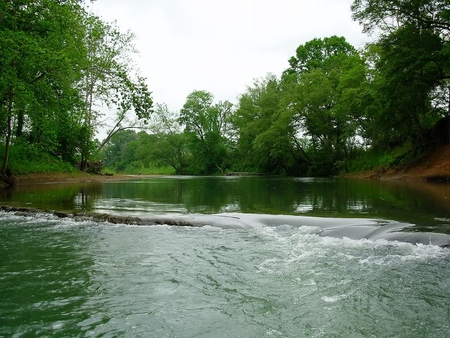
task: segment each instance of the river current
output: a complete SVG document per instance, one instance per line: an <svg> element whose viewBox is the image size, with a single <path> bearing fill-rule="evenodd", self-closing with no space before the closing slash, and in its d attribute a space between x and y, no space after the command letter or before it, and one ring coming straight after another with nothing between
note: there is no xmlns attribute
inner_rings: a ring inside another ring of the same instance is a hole
<svg viewBox="0 0 450 338"><path fill-rule="evenodd" d="M396 242L342 239L319 236L320 228L307 226L296 228L287 225L274 227L262 226L244 230L207 227L136 226L103 224L55 219L51 217L29 217L1 214L0 238L6 239L0 248L2 301L0 307L0 327L3 336L114 337L446 337L450 331L450 268L450 251L436 246Z"/></svg>
<svg viewBox="0 0 450 338"><path fill-rule="evenodd" d="M450 330L450 249L433 245L382 239L335 237L323 235L326 218L320 220L320 227L314 222L267 224L257 221L245 227L231 227L203 224L199 227L182 227L163 225L131 225L57 217L48 212L31 215L0 212L0 337L448 337ZM329 218L330 226L337 220Z"/></svg>

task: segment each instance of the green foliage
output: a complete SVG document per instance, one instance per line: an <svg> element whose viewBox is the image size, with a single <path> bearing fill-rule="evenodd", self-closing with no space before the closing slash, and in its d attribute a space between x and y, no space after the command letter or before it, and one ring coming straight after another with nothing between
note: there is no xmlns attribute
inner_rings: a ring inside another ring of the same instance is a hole
<svg viewBox="0 0 450 338"><path fill-rule="evenodd" d="M336 57L349 56L354 55L356 51L354 47L348 43L346 41L344 37L331 36L331 37L320 39L314 39L298 47L296 51L296 56L291 57L289 61L290 67L287 71L289 73L295 73L299 74L311 71L315 69L323 69L329 67L329 64L334 62Z"/></svg>
<svg viewBox="0 0 450 338"><path fill-rule="evenodd" d="M81 72L86 54L83 42L84 28L82 24L83 11L77 1L67 1L63 3L47 0L38 2L32 1L19 2L13 1L4 1L0 6L2 17L0 21L0 71L2 75L0 82L0 110L1 124L5 137L5 153L2 170L4 173L8 164L10 142L15 135L33 144L39 145L52 151L57 148L58 132L54 127L58 122L62 114L74 114L78 106L79 96L74 86L81 77Z"/></svg>
<svg viewBox="0 0 450 338"><path fill-rule="evenodd" d="M288 173L295 164L291 152L292 148L289 137L289 127L285 120L280 118L279 112L281 107L282 89L279 80L273 75L268 75L265 79L256 80L239 99L238 107L232 116L231 121L237 133L238 137L236 148L236 160L240 163L240 167L234 166L244 171L252 171L268 173Z"/></svg>
<svg viewBox="0 0 450 338"><path fill-rule="evenodd" d="M419 153L412 142L405 142L400 146L390 150L383 150L374 148L368 149L360 149L355 152L353 158L349 161L347 171L350 172L359 172L375 170L382 171L386 170L390 168L395 168L412 163L421 158L422 154Z"/></svg>
<svg viewBox="0 0 450 338"><path fill-rule="evenodd" d="M85 128L89 131L91 138L95 131L101 124L100 115L94 108L94 104L99 102L107 106L109 110L115 112L114 124L108 131L107 137L97 148L95 152L90 148L88 142L82 149L82 162L94 153L98 153L116 132L122 130L140 126L139 122L145 125L153 111L153 101L146 83L146 79L135 73L129 54L136 52L133 43L135 36L131 32L122 33L115 23L106 23L94 16L88 16L85 21L87 28L85 42L88 52L88 65L83 73L83 78L79 85L85 99L82 120ZM134 112L135 118L130 117L130 112Z"/></svg>
<svg viewBox="0 0 450 338"><path fill-rule="evenodd" d="M192 156L188 172L196 174L211 174L219 171L223 173L227 165L227 150L228 142L227 138L229 130L229 120L232 110L232 104L226 101L213 104L214 97L211 93L204 91L195 91L189 94L183 107L180 112L180 116L178 120L185 128L186 139Z"/></svg>
<svg viewBox="0 0 450 338"><path fill-rule="evenodd" d="M151 127L153 135L143 136L148 139L148 143L142 147L142 153L146 153L150 159L158 165L163 167L168 165L168 166L172 167L176 174L183 174L187 172L189 152L188 147L188 133L181 133L181 126L177 115L169 111L166 105L157 105L154 116L155 117L151 123Z"/></svg>
<svg viewBox="0 0 450 338"><path fill-rule="evenodd" d="M369 144L381 151L390 151L396 147L402 147L405 141L412 139L417 150L435 141L430 136L433 125L444 116L449 115L448 104L450 99L448 89L450 73L450 48L448 34L450 30L449 5L448 0L400 1L380 1L376 2L360 0L355 0L352 6L354 18L361 23L366 31L377 29L381 32L381 38L368 49L372 63L372 81L368 90L372 103L364 113L363 131L362 136L366 138Z"/></svg>
<svg viewBox="0 0 450 338"><path fill-rule="evenodd" d="M336 173L344 166L356 145L355 141L358 134L358 120L362 114L357 99L366 83L366 70L364 61L356 50L341 37L334 36L326 39L315 39L297 48L296 56L290 59L290 68L283 74L280 112L276 122L272 124L271 129L284 130L278 135L277 140L283 139L283 135L290 135L292 151L295 155L302 174L328 175ZM287 147L282 153L287 153Z"/></svg>
<svg viewBox="0 0 450 338"><path fill-rule="evenodd" d="M55 172L64 173L75 173L79 171L73 167L73 165L47 153L38 147L31 147L27 144L16 144L11 147L11 159L8 167L16 174L23 175L34 173L51 173ZM0 151L4 151L4 146L0 147ZM2 160L1 155L0 160Z"/></svg>
<svg viewBox="0 0 450 338"><path fill-rule="evenodd" d="M302 175L330 175L344 171L391 167L414 160L423 148L433 143L433 127L449 115L450 43L450 15L448 0L392 1L353 0L353 17L361 23L366 31L378 31L380 39L359 52L342 37L334 36L314 39L298 46L281 78L271 74L256 81L240 96L236 108L229 101L215 102L212 92L196 90L189 94L180 112L170 112L163 103L155 107L145 79L134 70L130 55L134 52L134 36L131 32L121 33L115 23L107 23L83 10L82 1L72 0L13 1L7 0L0 3L0 129L4 137L2 174L9 167L21 172L28 170L20 164L30 159L29 170L50 170L57 163L49 159L56 157L68 163L86 168L89 161L103 160L110 171L138 174L170 173L183 174L212 174L230 171L247 171L271 174ZM95 108L97 103L105 105L115 113L113 124L102 142L94 141L94 134L102 123L102 116ZM136 133L136 127L146 131ZM36 154L43 154L41 162ZM449 139L442 134L440 140Z"/></svg>
<svg viewBox="0 0 450 338"><path fill-rule="evenodd" d="M119 110L116 128L123 127L127 112L133 110L138 120L147 120L152 110L152 99L144 79L133 72L127 55L133 51L132 44L133 34L122 34L115 25L106 23L86 12L82 5L82 1L73 0L63 1L52 0L32 1L15 1L7 0L0 3L0 95L0 131L5 137L3 141L4 149L3 164L1 170L3 174L9 165L10 156L18 155L10 152L10 147L14 142L42 149L73 164L81 161L82 167L92 155L94 148L100 146L93 141L94 133L99 124L99 115L93 108L94 103L114 104Z"/></svg>
<svg viewBox="0 0 450 338"><path fill-rule="evenodd" d="M170 145L168 140L162 135L148 134L144 132L137 133L132 130L124 130L116 133L104 148L101 155L104 160L105 167L110 171L118 173L133 174L178 174L185 173L180 171L184 169L185 163L170 165L171 158L165 158L164 156L172 156L170 153Z"/></svg>
<svg viewBox="0 0 450 338"><path fill-rule="evenodd" d="M353 14L353 18L359 22L363 27L365 32L370 32L378 28L383 33L388 33L403 25L408 25L413 24L421 27L439 31L443 34L449 33L450 27L450 13L448 0L425 0L403 1L381 0L376 1L368 0L354 0L351 7Z"/></svg>

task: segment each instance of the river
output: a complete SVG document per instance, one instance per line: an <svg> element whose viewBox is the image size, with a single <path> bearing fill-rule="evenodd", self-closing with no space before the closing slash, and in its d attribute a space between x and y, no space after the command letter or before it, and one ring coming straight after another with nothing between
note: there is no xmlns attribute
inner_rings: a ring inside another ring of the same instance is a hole
<svg viewBox="0 0 450 338"><path fill-rule="evenodd" d="M405 337L447 337L450 330L450 249L439 246L447 240L450 226L450 183L361 181L340 179L312 179L265 177L153 177L118 182L83 184L46 184L1 191L0 204L69 212L91 212L162 220L183 219L196 226L143 225L115 224L88 218L59 218L49 211L37 213L0 213L0 337ZM425 238L432 244L417 240Z"/></svg>

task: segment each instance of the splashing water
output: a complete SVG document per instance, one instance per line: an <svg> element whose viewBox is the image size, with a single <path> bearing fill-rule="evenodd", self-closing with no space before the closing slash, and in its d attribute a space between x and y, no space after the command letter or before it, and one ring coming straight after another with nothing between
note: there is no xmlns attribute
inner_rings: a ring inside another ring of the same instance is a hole
<svg viewBox="0 0 450 338"><path fill-rule="evenodd" d="M145 226L115 225L90 221L78 222L47 217L26 217L2 214L0 218L1 258L0 286L3 297L0 307L0 335L82 336L221 337L393 337L444 337L449 331L448 316L450 312L450 250L436 246L381 240L323 237L321 226L281 224L271 227L258 221L249 228Z"/></svg>

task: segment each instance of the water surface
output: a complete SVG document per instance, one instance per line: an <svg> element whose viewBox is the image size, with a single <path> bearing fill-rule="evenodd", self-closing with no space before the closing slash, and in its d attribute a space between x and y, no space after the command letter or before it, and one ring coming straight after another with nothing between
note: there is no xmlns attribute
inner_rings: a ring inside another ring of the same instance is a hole
<svg viewBox="0 0 450 338"><path fill-rule="evenodd" d="M168 214L239 212L244 213L303 215L336 217L361 217L390 219L428 226L448 225L450 221L450 183L433 183L418 181L408 181L404 182L367 180L294 178L278 177L206 177L173 176L165 177L139 178L117 182L70 184L46 184L26 186L0 190L0 203L34 207L41 209L75 211L92 211L101 212ZM443 226L441 231L447 231Z"/></svg>
<svg viewBox="0 0 450 338"><path fill-rule="evenodd" d="M320 180L269 178L166 178L165 177L101 184L65 185L44 185L3 192L1 204L20 205L51 210L90 211L143 216L157 214L175 217L222 213L261 215L259 219L270 220L280 214L297 216L305 221L291 224L255 222L248 228L211 226L191 227L121 225L90 221L76 222L72 219L60 219L48 212L30 216L0 212L0 336L99 337L446 337L450 329L450 250L433 245L413 244L395 241L329 237L323 235L323 227L347 221L351 226L366 218L369 223L378 220L387 224L408 222L420 230L445 232L449 222L447 195L449 185L427 185L339 180Z"/></svg>

